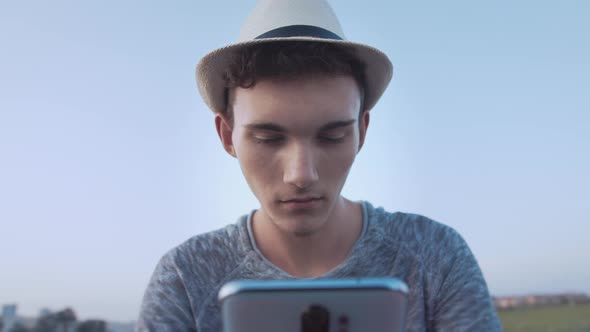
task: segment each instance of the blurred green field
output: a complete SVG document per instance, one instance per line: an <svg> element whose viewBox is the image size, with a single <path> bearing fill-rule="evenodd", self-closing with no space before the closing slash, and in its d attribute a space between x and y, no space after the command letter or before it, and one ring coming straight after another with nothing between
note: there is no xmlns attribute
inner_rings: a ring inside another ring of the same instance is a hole
<svg viewBox="0 0 590 332"><path fill-rule="evenodd" d="M536 308L525 308L498 312L501 321L505 332L547 332L551 331L560 332L583 332L581 331L590 332L590 304L571 306L566 305Z"/></svg>

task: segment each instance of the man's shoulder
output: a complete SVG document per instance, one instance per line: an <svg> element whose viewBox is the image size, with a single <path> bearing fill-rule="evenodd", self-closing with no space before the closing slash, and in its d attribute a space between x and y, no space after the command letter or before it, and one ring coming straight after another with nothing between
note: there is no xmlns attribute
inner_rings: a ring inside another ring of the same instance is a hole
<svg viewBox="0 0 590 332"><path fill-rule="evenodd" d="M239 264L247 253L244 241L247 241L247 236L242 228L242 218L237 222L215 230L193 236L170 250L162 257L162 262L168 262L173 265L182 270L190 269L192 273L202 274L204 272L213 273L217 271L223 273Z"/></svg>
<svg viewBox="0 0 590 332"><path fill-rule="evenodd" d="M236 223L227 225L223 227L207 232L192 236L172 250L180 252L189 252L192 254L209 253L216 250L221 250L225 251L230 250L237 250L240 246L243 235L240 223L240 220Z"/></svg>
<svg viewBox="0 0 590 332"><path fill-rule="evenodd" d="M457 262L472 262L463 266L476 266L474 257L467 243L455 229L447 225L420 214L400 212L390 213L381 208L377 208L372 211L371 225L373 234L378 234L380 240L387 244L388 250L399 253L400 265L404 265L402 261L413 264L417 264L429 275L437 278L448 275Z"/></svg>
<svg viewBox="0 0 590 332"><path fill-rule="evenodd" d="M386 241L391 242L415 254L423 254L428 251L434 251L447 246L462 246L464 241L460 234L450 226L426 216L417 213L399 212L388 212L383 207L373 208L371 205L369 213L370 224L374 232L379 234Z"/></svg>

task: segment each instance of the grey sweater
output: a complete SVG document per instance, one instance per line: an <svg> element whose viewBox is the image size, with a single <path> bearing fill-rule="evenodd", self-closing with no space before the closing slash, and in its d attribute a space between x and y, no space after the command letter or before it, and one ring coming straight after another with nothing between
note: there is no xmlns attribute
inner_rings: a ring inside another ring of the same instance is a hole
<svg viewBox="0 0 590 332"><path fill-rule="evenodd" d="M362 202L364 218L363 231L346 260L320 278L381 277L396 277L405 281L409 287L409 306L406 327L408 331L501 331L500 324L492 304L488 289L479 267L471 251L460 235L451 228L419 215L402 213L389 213L366 202ZM251 225L252 213L240 218L236 223L212 232L192 237L163 256L157 265L144 295L137 327L137 331L196 331L200 332L221 331L220 310L217 294L221 286L230 280L243 279L295 279L270 262L261 254L253 240Z"/></svg>

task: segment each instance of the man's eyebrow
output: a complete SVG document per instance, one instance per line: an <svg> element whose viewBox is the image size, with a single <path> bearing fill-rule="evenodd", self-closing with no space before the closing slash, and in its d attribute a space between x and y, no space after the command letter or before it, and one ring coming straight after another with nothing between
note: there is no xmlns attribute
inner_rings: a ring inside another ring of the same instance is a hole
<svg viewBox="0 0 590 332"><path fill-rule="evenodd" d="M244 125L245 129L255 130L259 130L281 132L286 132L286 129L277 124L264 122L262 123L252 123ZM332 122L322 125L319 129L319 131L324 131L349 126L353 124L358 120L354 119L350 119L348 120L341 120Z"/></svg>
<svg viewBox="0 0 590 332"><path fill-rule="evenodd" d="M343 120L331 122L324 125L320 128L320 131L324 131L338 128L345 127L349 126L353 124L358 120L354 119L350 119L348 120Z"/></svg>
<svg viewBox="0 0 590 332"><path fill-rule="evenodd" d="M285 132L286 130L282 127L276 124L272 123L253 123L242 126L246 128L246 129L257 130L273 131L280 132Z"/></svg>

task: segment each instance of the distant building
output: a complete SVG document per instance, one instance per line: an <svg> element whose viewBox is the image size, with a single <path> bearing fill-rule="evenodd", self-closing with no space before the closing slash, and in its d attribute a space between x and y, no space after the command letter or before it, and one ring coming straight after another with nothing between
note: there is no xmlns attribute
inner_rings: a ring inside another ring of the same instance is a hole
<svg viewBox="0 0 590 332"><path fill-rule="evenodd" d="M3 329L5 331L9 331L17 321L17 305L15 304L10 304L8 305L3 305L2 313Z"/></svg>
<svg viewBox="0 0 590 332"><path fill-rule="evenodd" d="M46 308L42 308L39 312L39 316L40 318L43 317L50 315L53 312L50 309Z"/></svg>

